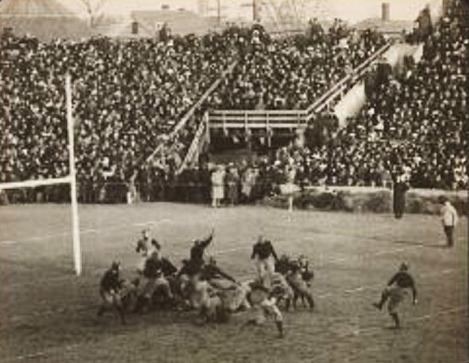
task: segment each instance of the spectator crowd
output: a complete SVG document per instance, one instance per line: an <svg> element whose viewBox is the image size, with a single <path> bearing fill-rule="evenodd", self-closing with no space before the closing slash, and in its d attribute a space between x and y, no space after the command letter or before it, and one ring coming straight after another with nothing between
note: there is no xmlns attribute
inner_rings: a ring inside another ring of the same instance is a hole
<svg viewBox="0 0 469 363"><path fill-rule="evenodd" d="M348 119L345 127L337 129L338 122L323 127L321 140L306 132L306 145L291 144L278 150L270 162L271 175L277 176L273 184L292 182L300 186L328 185L343 186L389 186L399 177L403 177L415 188L433 188L453 190L463 190L469 188L468 166L469 118L467 112L467 76L468 70L467 55L469 43L467 24L461 12L460 4L456 1L425 40L422 59L416 64L411 57L405 63L404 72L395 76L387 73L382 81L373 89L365 106L357 115ZM325 115L320 115L312 122L316 125Z"/></svg>
<svg viewBox="0 0 469 363"><path fill-rule="evenodd" d="M123 41L104 38L93 38L79 42L59 40L44 44L33 38L19 38L7 33L2 34L0 48L0 182L6 182L59 177L68 174L68 150L64 82L64 75L69 72L73 80L73 97L79 194L81 202L125 201L129 194L145 200L212 201L215 207L224 199L233 204L248 202L279 191L283 184L296 184L301 187L321 185L388 186L399 176L405 175L414 188L464 189L469 187L467 168L469 129L466 86L468 69L467 58L469 39L464 17L460 15L460 1L455 1L443 18L425 38L422 58L416 63L408 59L404 71L397 75L388 74L369 94L366 106L341 129L335 121L320 127L324 115L318 115L306 132L306 143L293 143L253 163L230 164L210 170L205 160L198 169L188 169L177 176L177 170L206 109L304 109L336 82L384 45L385 39L375 31L356 32L337 20L327 32L316 22L312 23L308 34L282 39L273 39L259 27L249 30L233 27L220 34L212 33L200 38L191 35L183 37L169 36L165 40L145 39ZM211 85L234 61L238 61L233 70L179 131L173 132L177 123ZM66 188L54 188L54 197L44 189L47 200L64 199ZM17 200L30 201L24 192ZM212 200L214 186L218 197Z"/></svg>
<svg viewBox="0 0 469 363"><path fill-rule="evenodd" d="M312 22L309 33L280 39L273 39L261 29L254 31L250 46L245 48L234 70L211 97L211 107L222 109L255 109L259 110L282 109L305 109L333 85L343 78L385 44L385 40L381 33L371 30L367 30L359 34L355 30L349 29L337 19L328 30L324 31L321 25L316 21Z"/></svg>
<svg viewBox="0 0 469 363"><path fill-rule="evenodd" d="M57 177L68 175L67 129L65 101L65 73L70 73L73 83L73 97L76 144L76 160L79 183L87 189L96 189L104 181L119 183L130 180L140 163L153 152L184 114L234 60L236 45L229 32L222 34L212 33L200 38L191 35L183 37L171 37L163 41L148 39L123 41L106 38L94 38L79 42L59 40L49 43L43 43L34 38L18 38L7 32L2 35L0 47L0 149L0 182L6 182ZM181 144L190 139L190 133L195 127L191 118L187 126L173 143L172 153L182 148Z"/></svg>

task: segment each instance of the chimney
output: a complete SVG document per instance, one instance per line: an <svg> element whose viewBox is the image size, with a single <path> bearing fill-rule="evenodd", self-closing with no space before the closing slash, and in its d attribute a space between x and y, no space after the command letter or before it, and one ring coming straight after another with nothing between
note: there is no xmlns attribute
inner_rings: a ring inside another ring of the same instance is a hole
<svg viewBox="0 0 469 363"><path fill-rule="evenodd" d="M443 14L446 14L451 5L452 0L443 0L442 9L443 7L442 11L443 9Z"/></svg>
<svg viewBox="0 0 469 363"><path fill-rule="evenodd" d="M381 19L383 22L388 21L390 21L390 3L382 3L382 19Z"/></svg>
<svg viewBox="0 0 469 363"><path fill-rule="evenodd" d="M137 21L133 21L132 24L132 34L134 35L138 35L139 31L139 23Z"/></svg>

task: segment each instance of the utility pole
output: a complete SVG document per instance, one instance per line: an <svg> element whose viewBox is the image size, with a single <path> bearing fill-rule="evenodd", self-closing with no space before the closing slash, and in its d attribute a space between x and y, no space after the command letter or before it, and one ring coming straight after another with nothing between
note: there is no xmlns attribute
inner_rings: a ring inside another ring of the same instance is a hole
<svg viewBox="0 0 469 363"><path fill-rule="evenodd" d="M221 0L217 0L217 15L218 25L221 26Z"/></svg>
<svg viewBox="0 0 469 363"><path fill-rule="evenodd" d="M253 10L253 22L256 22L258 20L258 16L257 1L255 0L253 0L252 6Z"/></svg>

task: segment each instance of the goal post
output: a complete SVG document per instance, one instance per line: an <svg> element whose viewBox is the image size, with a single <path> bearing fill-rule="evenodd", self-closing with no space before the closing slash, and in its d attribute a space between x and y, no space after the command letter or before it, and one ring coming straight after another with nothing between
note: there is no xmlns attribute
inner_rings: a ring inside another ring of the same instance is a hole
<svg viewBox="0 0 469 363"><path fill-rule="evenodd" d="M76 173L74 151L74 126L72 110L72 94L71 79L68 73L65 78L66 108L68 136L69 166L69 175L64 177L14 182L0 183L0 191L13 189L32 188L64 184L70 184L70 190L71 214L73 252L74 270L77 276L81 275L82 271L82 258L80 238L79 220L77 194L76 179Z"/></svg>
<svg viewBox="0 0 469 363"><path fill-rule="evenodd" d="M76 176L74 144L74 126L72 108L72 94L71 77L69 73L67 73L65 79L66 102L67 116L68 139L69 153L69 172L70 182L71 204L72 232L74 263L75 271L78 276L81 275L82 269L82 261L79 225L78 204L77 199Z"/></svg>

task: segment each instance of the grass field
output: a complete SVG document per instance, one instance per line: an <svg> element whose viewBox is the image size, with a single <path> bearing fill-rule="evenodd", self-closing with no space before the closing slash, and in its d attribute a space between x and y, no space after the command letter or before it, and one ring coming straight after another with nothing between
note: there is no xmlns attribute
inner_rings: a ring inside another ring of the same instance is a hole
<svg viewBox="0 0 469 363"><path fill-rule="evenodd" d="M296 211L290 216L283 210L260 207L243 207L215 210L201 206L159 203L130 206L80 206L84 271L78 279L72 272L69 205L6 206L0 209L0 362L30 361L36 362L303 362L378 363L382 362L469 363L468 274L467 218L461 218L455 249L442 248L444 238L439 220L433 216L408 215L398 222L388 215L305 212ZM134 251L134 244L143 226L151 226L153 234L163 245L164 253L179 265L181 259L187 256L193 238L204 236L215 226L215 241L208 253L217 256L220 266L240 280L252 277L255 272L249 258L251 245L260 233L272 239L278 252L296 255L303 253L312 260L316 276L313 285L317 308L312 314L302 308L285 314L286 336L283 340L277 338L273 323L250 329L240 329L250 313L236 314L228 324L201 326L194 324L194 312L161 312L129 316L129 324L123 327L113 315L96 318L99 278L113 259L121 259L126 276L132 276L138 257ZM416 279L419 292L419 305L412 306L409 298L402 307L403 328L398 331L390 329L391 323L385 312L380 313L371 306L389 278L403 260L407 261Z"/></svg>

